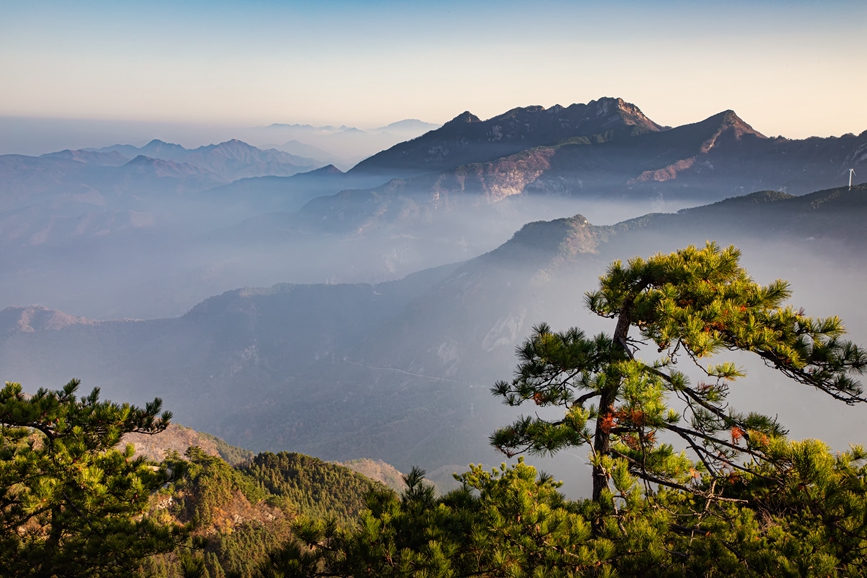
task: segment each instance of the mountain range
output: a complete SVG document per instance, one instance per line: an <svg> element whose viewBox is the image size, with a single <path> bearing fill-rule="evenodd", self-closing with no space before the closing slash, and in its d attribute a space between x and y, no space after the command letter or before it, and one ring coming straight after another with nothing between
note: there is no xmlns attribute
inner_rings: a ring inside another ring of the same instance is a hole
<svg viewBox="0 0 867 578"><path fill-rule="evenodd" d="M39 304L101 319L130 316L150 318L179 315L209 295L247 284L268 286L281 281L371 283L398 279L412 272L470 258L494 249L526 222L582 213L595 223L610 224L650 212L673 211L763 189L799 194L843 184L850 167L863 174L867 135L801 140L765 137L729 110L697 123L671 128L649 119L638 107L617 98L602 98L583 105L517 108L484 121L467 112L441 127L412 120L365 132L350 128L283 125L257 128L257 142L290 142L318 147L308 136L354 138L362 133L412 136L345 171L271 149L262 150L237 140L191 149L157 140L142 147L118 145L101 149L66 150L39 157L0 155L0 304Z"/></svg>
<svg viewBox="0 0 867 578"><path fill-rule="evenodd" d="M670 214L651 214L609 226L595 226L581 216L529 223L499 248L468 261L417 273L398 281L376 284L278 285L270 288L233 290L204 301L181 317L168 319L96 321L37 307L10 307L0 312L0 364L9 379L21 381L30 389L64 383L75 375L87 386L100 386L107 397L141 402L159 394L182 422L258 451L288 449L335 460L366 457L384 460L403 470L419 463L443 479L469 461L501 459L486 445L486 435L515 416L497 405L487 390L494 380L507 377L515 363L513 349L537 322L548 321L558 328L576 324L591 332L612 329L582 311L583 295L612 260L670 250L709 239L742 247L748 269L759 273L762 283L779 276L793 281L797 304L805 304L813 315L843 314L856 342L867 338L867 319L860 304L865 278L867 185L795 196L777 191L760 192ZM772 378L762 375L748 393L752 406L768 403L797 434L798 424L811 417L827 428L822 437L832 442L856 423L809 390L779 392ZM735 390L734 402L745 398Z"/></svg>
<svg viewBox="0 0 867 578"><path fill-rule="evenodd" d="M518 108L484 121L467 112L442 126L384 127L381 134L430 129L344 170L273 149L263 150L235 140L192 150L165 142L62 151L37 157L0 155L0 307L0 363L5 379L21 381L27 389L55 387L77 376L112 399L142 403L158 395L184 423L254 451L292 449L330 460L379 459L406 471L420 464L440 483L471 461L499 462L502 458L486 445L487 434L516 416L493 401L488 387L515 367L514 349L539 321L559 329L578 324L590 333L612 329L583 311L583 296L611 261L713 240L742 247L747 268L764 282L780 277L792 280L798 304L819 315L843 314L855 341L867 342L867 317L864 310L867 185L840 189L852 167L862 180L867 157L867 134L797 140L764 136L730 110L678 128L662 126L622 99L604 98L582 105ZM819 436L835 444L866 421L828 405L810 391L792 391L765 377L732 398L779 415L797 436L799 423L821 421ZM351 139L359 135L348 128L262 127L276 141L319 147L298 134ZM556 473L585 463L574 455L542 467Z"/></svg>
<svg viewBox="0 0 867 578"><path fill-rule="evenodd" d="M636 107L620 99L604 98L585 104L574 104L565 108L559 105L546 109L540 106L517 108L484 121L467 110L442 126L410 141L398 144L359 163L352 171L357 172L407 176L448 170L463 165L488 161L542 145L555 143L574 137L611 133L635 135L650 131L658 131L662 128L648 118Z"/></svg>
<svg viewBox="0 0 867 578"><path fill-rule="evenodd" d="M801 194L846 183L849 167L857 170L867 164L867 133L800 140L766 137L729 110L697 123L671 128L653 122L634 105L616 98L603 98L583 105L518 108L484 121L467 111L439 128L385 150L359 163L340 178L322 178L316 194L297 214L280 217L278 227L325 231L350 235L384 228L394 235L408 232L458 214L469 214L478 220L496 219L488 209L504 200L525 199L566 201L580 210L581 203L636 204L676 209L714 201L759 190L773 190ZM270 178L259 183L245 182L223 187L223 194L273 195L282 189L288 196L296 187L290 179ZM371 188L367 182L384 181Z"/></svg>
<svg viewBox="0 0 867 578"><path fill-rule="evenodd" d="M341 221L340 214L353 216L344 220L348 231L393 225L407 220L413 226L439 212L490 205L515 197L549 197L611 202L660 202L678 208L760 190L776 190L798 194L845 183L849 168L857 169L867 164L867 134L799 140L765 137L729 110L698 123L665 129L647 119L634 106L619 100L603 100L579 108L580 116L567 122L565 113L576 107L519 109L483 123L467 112L437 130L383 152L357 165L348 174L404 175L373 189L346 191L338 195L315 199L302 209L298 220L309 223Z"/></svg>
<svg viewBox="0 0 867 578"><path fill-rule="evenodd" d="M118 145L97 150L66 150L35 157L20 155L0 155L0 211L31 206L40 203L67 200L98 204L136 195L197 192L246 177L269 175L287 176L317 168L315 161L275 150L262 150L237 140L191 149L155 140L140 148L129 145ZM89 198L77 197L83 192L91 194Z"/></svg>

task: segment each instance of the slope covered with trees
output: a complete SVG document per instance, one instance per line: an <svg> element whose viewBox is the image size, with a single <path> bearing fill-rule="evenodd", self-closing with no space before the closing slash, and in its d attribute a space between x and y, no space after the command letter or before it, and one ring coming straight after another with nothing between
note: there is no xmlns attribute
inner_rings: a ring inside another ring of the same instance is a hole
<svg viewBox="0 0 867 578"><path fill-rule="evenodd" d="M142 575L156 578L195 575L198 570L210 576L258 576L258 569L268 563L269 555L288 543L293 535L293 525L306 518L321 520L347 530L357 524L356 519L365 506L365 496L376 491L388 491L384 486L342 466L299 454L285 452L260 454L234 468L219 457L206 454L199 447L190 447L184 456L175 454L163 462L170 472L169 482L151 500L150 516L168 526L184 525L192 536L170 553L154 557L143 563Z"/></svg>

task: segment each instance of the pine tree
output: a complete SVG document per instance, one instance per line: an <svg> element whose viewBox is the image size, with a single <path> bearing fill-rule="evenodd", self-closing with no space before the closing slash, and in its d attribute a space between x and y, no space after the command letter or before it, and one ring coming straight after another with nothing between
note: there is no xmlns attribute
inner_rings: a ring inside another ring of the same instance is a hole
<svg viewBox="0 0 867 578"><path fill-rule="evenodd" d="M160 415L161 401L156 399L144 408L99 400L99 390L95 389L86 397L76 398L79 380L72 380L59 391L41 389L31 397L23 393L20 383L7 383L0 393L0 565L4 576L73 577L130 576L140 565L142 560L153 553L172 551L183 530L160 526L144 515L150 494L165 481L165 473L140 458L134 458L131 444L122 451L114 449L126 432L153 434L164 430L172 416L168 411Z"/></svg>
<svg viewBox="0 0 867 578"><path fill-rule="evenodd" d="M356 526L344 529L322 521L299 521L292 541L273 553L263 571L266 576L376 576L429 577L632 576L639 577L720 576L856 576L867 566L867 452L859 445L835 454L819 440L789 441L777 421L757 414L736 412L725 405L729 382L744 376L731 362L712 363L712 355L724 351L750 351L794 381L814 387L848 404L865 402L861 387L852 377L867 367L864 351L844 340L840 319L813 319L782 303L791 295L785 281L761 287L738 265L739 252L709 244L703 249L689 248L671 254L613 264L596 292L587 295L587 305L597 314L616 320L614 334L589 338L577 328L559 334L542 324L519 350L521 361L512 383L499 382L493 389L509 403L563 407L561 419L522 418L491 436L494 444L507 453L552 453L567 446L588 445L592 451L594 498L569 502L557 491L558 483L522 462L488 472L477 466L458 477L462 488L436 498L417 468L405 477L406 492L372 492ZM695 458L657 441L660 431L679 436ZM694 386L676 366L680 358L701 369L703 378ZM650 364L639 359L639 345L654 345L663 356ZM684 405L682 413L669 406L678 401Z"/></svg>
<svg viewBox="0 0 867 578"><path fill-rule="evenodd" d="M635 257L625 266L618 260L611 265L596 291L586 294L586 306L596 314L615 321L614 334L589 337L576 328L558 334L542 323L517 351L521 361L511 382L499 381L491 390L514 407L531 401L539 406L559 406L566 412L559 421L526 416L492 434L491 443L509 456L521 453L552 454L565 447L587 445L591 448L594 502L610 500L609 480L619 461L627 463L629 472L643 480L649 494L653 484L708 496L719 490L721 482L769 459L769 442L787 433L775 419L755 413L736 413L726 402L730 382L745 376L732 362L711 362L714 355L724 351L744 351L756 354L769 366L796 382L813 387L849 405L866 401L861 385L851 376L867 369L867 356L861 348L841 339L845 331L839 318L814 319L783 303L792 295L787 282L778 280L764 287L754 282L739 264L740 251L708 243L702 250L692 246L667 255L658 254L647 260ZM660 430L679 435L696 460L657 439ZM649 363L636 356L640 345L654 346L663 357ZM676 365L686 358L704 377L695 384ZM634 327L639 337L629 335Z"/></svg>

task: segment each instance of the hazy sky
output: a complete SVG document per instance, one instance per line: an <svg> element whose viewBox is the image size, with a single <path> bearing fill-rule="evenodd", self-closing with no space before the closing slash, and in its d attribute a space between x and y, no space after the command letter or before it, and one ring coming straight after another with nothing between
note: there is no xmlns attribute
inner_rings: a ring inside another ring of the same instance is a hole
<svg viewBox="0 0 867 578"><path fill-rule="evenodd" d="M277 122L377 126L408 117L441 123L468 109L484 119L517 106L567 104L616 95L634 103L658 123L674 125L697 121L730 107L763 134L801 137L867 130L867 2L595 2L339 1L293 2L260 1L82 2L0 1L0 116L84 118L256 125Z"/></svg>

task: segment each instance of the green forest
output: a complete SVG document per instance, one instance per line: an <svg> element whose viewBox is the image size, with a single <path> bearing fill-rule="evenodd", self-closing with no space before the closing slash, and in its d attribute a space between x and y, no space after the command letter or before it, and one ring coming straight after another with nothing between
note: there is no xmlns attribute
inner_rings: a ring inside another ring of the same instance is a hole
<svg viewBox="0 0 867 578"><path fill-rule="evenodd" d="M867 566L867 450L856 444L841 452L816 439L792 440L778 419L729 404L730 385L753 379L725 356L740 351L759 358L769 369L785 375L792 388L813 387L843 405L867 402L858 376L867 368L866 350L847 340L840 318L813 318L788 303L793 291L786 281L758 285L741 265L739 249L711 244L611 264L595 290L583 296L585 307L610 323L610 332L590 336L578 327L557 333L541 322L518 348L513 380L492 384L490 402L525 408L525 416L490 433L490 444L518 462L491 470L472 465L456 477L460 488L440 495L418 467L404 475L405 490L397 492L339 465L291 452L252 454L218 440L220 458L195 447L156 464L135 456L133 446L117 447L124 433L158 434L172 419L158 398L142 407L102 400L98 388L82 397L77 379L58 390L41 389L28 396L21 384L9 383L0 391L0 575L12 577L322 577L763 576L861 576ZM593 495L570 501L559 492L560 483L526 463L522 455L551 455L570 447L587 454Z"/></svg>

